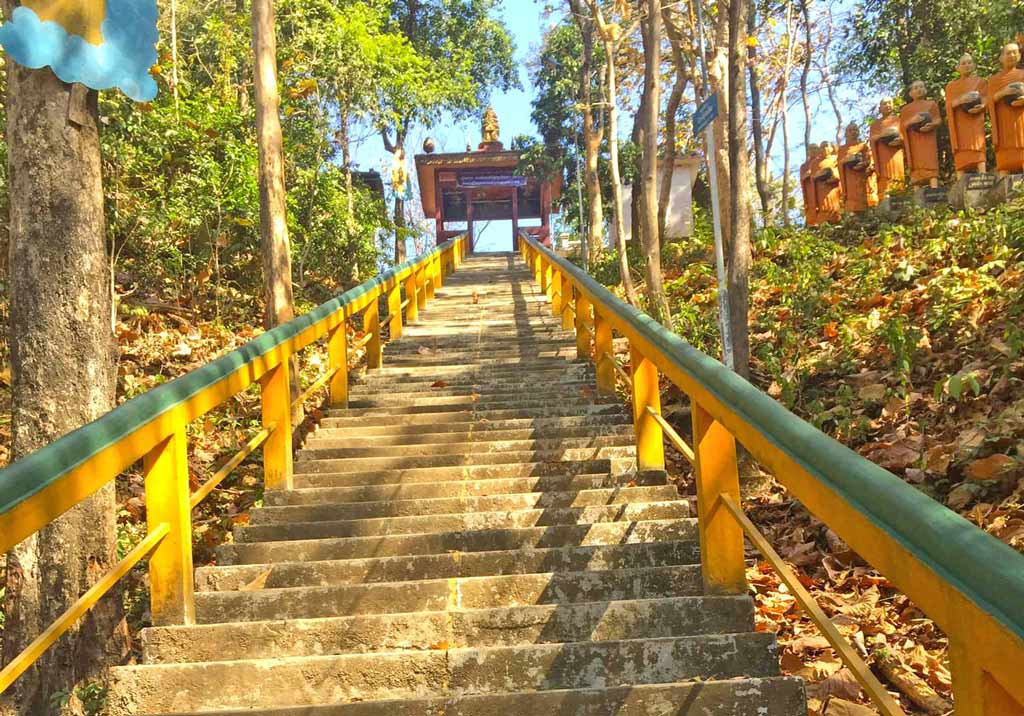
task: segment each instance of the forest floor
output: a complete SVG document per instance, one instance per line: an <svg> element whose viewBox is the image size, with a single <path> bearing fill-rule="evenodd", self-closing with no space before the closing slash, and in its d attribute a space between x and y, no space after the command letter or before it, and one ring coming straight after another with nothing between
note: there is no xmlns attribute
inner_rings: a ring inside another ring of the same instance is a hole
<svg viewBox="0 0 1024 716"><path fill-rule="evenodd" d="M895 225L870 217L812 231L792 229L763 232L759 238L751 281L751 334L753 382L802 417L1016 549L1024 553L1024 204L975 215L918 213ZM946 638L936 626L766 473L746 464L745 509L839 627L910 713L945 714L951 710ZM842 716L873 713L859 686L768 565L752 550L755 565L747 574L755 598L758 628L778 634L784 671L808 678L811 714ZM679 322L677 331L710 354L717 355L716 288L704 236L693 243L666 251L670 292ZM693 494L689 468L680 458L675 467L683 494ZM677 422L688 423L686 401L677 394L665 411L680 411Z"/></svg>
<svg viewBox="0 0 1024 716"><path fill-rule="evenodd" d="M816 230L780 229L760 232L751 282L751 333L753 381L791 410L1020 551L1024 545L1024 204L973 215L919 213L895 225L870 217ZM832 532L754 465L745 465L745 509L854 645L870 660L910 714L949 712L950 684L944 635L881 575L873 571ZM121 302L116 329L119 345L118 395L120 403L205 363L258 335L259 306L235 295L211 297L197 290L187 302L167 288ZM808 678L811 714L827 716L867 715L865 695L767 564L755 560L748 576L755 600L758 628L778 634L784 671ZM707 353L717 355L716 295L707 231L690 242L666 247L666 273L679 333ZM194 489L222 465L259 429L259 391L250 389L190 427L189 459ZM236 470L194 513L196 564L211 562L215 545L231 540L231 531L262 498L259 452ZM120 554L129 550L145 532L142 476L137 469L118 477ZM133 634L148 622L145 571L140 568L127 581L123 599ZM8 370L0 372L0 465L7 461L10 442ZM303 386L323 371L326 357L314 347L302 357ZM666 385L665 412L685 425L686 400ZM670 465L683 493L692 493L692 479L681 457ZM318 417L319 395L307 403L307 425Z"/></svg>

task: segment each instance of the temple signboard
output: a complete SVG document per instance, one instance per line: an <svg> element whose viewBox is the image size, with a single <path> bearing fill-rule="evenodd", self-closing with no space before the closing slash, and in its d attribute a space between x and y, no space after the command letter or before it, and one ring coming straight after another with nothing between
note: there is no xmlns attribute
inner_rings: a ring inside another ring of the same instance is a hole
<svg viewBox="0 0 1024 716"><path fill-rule="evenodd" d="M528 184L526 177L514 175L510 173L491 173L489 174L461 175L458 179L458 188L467 188L506 187L524 187Z"/></svg>

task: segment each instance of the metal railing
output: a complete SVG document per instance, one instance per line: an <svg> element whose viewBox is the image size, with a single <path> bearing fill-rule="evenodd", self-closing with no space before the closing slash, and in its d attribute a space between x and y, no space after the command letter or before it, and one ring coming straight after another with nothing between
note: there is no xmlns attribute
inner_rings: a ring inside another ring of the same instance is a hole
<svg viewBox="0 0 1024 716"><path fill-rule="evenodd" d="M444 277L460 266L468 250L465 237L459 237L368 281L309 312L259 336L235 351L131 400L94 421L0 471L0 553L6 551L94 493L141 459L143 465L148 532L140 543L0 671L0 693L6 690L35 660L139 562L148 557L152 620L157 625L194 624L191 511L247 457L262 446L265 488L279 490L292 488L292 407L327 387L331 407L348 406L349 352L365 347L367 368L381 368L383 360L382 326L388 325L391 340L400 336L404 324L417 321L418 313L442 286ZM261 385L262 429L197 491L190 494L186 426L257 382ZM289 358L323 338L327 341L329 368L296 399L290 394ZM347 321L361 312L366 337L349 346ZM380 298L385 297L389 315L380 317Z"/></svg>
<svg viewBox="0 0 1024 716"><path fill-rule="evenodd" d="M619 374L631 390L639 470L664 470L666 437L694 464L703 580L708 594L746 594L744 538L748 538L772 565L883 714L891 716L904 713L741 509L737 441L811 512L902 591L948 635L956 716L1004 716L1024 714L1024 682L1018 675L1024 664L1024 556L786 410L769 396L636 309L623 302L574 265L524 235L519 250L566 328L575 328L579 353L595 359L597 390L614 393ZM692 446L688 445L661 415L659 379L663 374L691 399ZM612 343L615 332L629 340L630 368L627 372L616 363Z"/></svg>

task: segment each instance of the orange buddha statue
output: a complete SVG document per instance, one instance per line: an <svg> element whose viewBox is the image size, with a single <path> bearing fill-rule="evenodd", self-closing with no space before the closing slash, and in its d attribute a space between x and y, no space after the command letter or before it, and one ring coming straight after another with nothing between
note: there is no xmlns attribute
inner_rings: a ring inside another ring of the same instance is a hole
<svg viewBox="0 0 1024 716"><path fill-rule="evenodd" d="M840 221L841 200L840 180L836 145L830 142L824 142L821 147L816 164L813 168L813 183L815 200L818 216L818 223L832 223Z"/></svg>
<svg viewBox="0 0 1024 716"><path fill-rule="evenodd" d="M845 133L846 143L839 147L837 159L844 212L858 213L878 204L877 180L872 162L872 157L868 144L860 140L860 132L856 123L850 122Z"/></svg>
<svg viewBox="0 0 1024 716"><path fill-rule="evenodd" d="M933 188L938 187L939 166L937 137L934 129L942 122L937 102L927 99L927 87L923 81L917 80L910 85L909 92L912 101L903 107L900 113L900 130L903 138L906 160L913 185L929 184Z"/></svg>
<svg viewBox="0 0 1024 716"><path fill-rule="evenodd" d="M1021 172L1024 168L1024 69L1017 68L1021 58L1020 47L1015 43L1010 43L1004 46L1000 55L1000 64L1003 69L989 78L987 85L987 104L992 123L992 133L995 149L997 170L1000 175Z"/></svg>
<svg viewBox="0 0 1024 716"><path fill-rule="evenodd" d="M876 170L879 200L883 198L891 191L903 188L905 180L905 172L903 146L903 140L899 130L899 118L894 114L892 100L883 98L879 106L880 118L871 124L869 136L869 142L873 159L873 165Z"/></svg>
<svg viewBox="0 0 1024 716"><path fill-rule="evenodd" d="M813 175L815 166L817 162L819 153L819 145L810 143L807 147L806 161L800 167L800 178L805 214L805 221L807 226L817 226L820 222L818 216L817 203L814 191Z"/></svg>
<svg viewBox="0 0 1024 716"><path fill-rule="evenodd" d="M965 53L960 59L958 65L959 78L947 84L945 92L948 124L956 171L961 178L966 172L986 173L986 161L985 106L987 91L987 81L977 76L975 63L971 55Z"/></svg>

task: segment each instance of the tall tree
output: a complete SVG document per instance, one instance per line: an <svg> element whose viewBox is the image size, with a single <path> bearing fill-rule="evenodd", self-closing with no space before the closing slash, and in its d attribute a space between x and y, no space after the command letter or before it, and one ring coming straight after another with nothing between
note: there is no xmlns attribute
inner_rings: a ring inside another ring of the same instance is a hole
<svg viewBox="0 0 1024 716"><path fill-rule="evenodd" d="M592 90L595 60L594 45L597 27L594 17L584 9L584 3L579 0L569 0L570 14L579 29L583 52L578 74L579 98L583 121L582 132L584 155L584 184L587 195L587 206L589 214L587 224L587 244L591 266L595 262L602 250L605 237L602 194L599 172L599 158L604 137L603 112L595 112Z"/></svg>
<svg viewBox="0 0 1024 716"><path fill-rule="evenodd" d="M273 0L252 0L252 22L255 77L255 98L257 141L259 160L258 175L259 179L261 252L264 278L265 320L267 327L273 327L291 320L295 316L292 280L291 251L288 230L283 141L279 114L280 102L278 87L276 30ZM297 359L294 355L290 362L289 379L293 398L302 394ZM303 418L303 407L300 401L293 408L293 425L299 425Z"/></svg>
<svg viewBox="0 0 1024 716"><path fill-rule="evenodd" d="M492 92L508 90L520 86L513 58L514 45L507 29L495 16L501 0L394 0L391 4L391 22L405 37L417 53L429 63L427 71L417 77L419 85L404 92L381 97L382 106L376 121L386 152L407 154L406 143L411 129L417 123L433 124L443 111L448 111L457 119L465 118L484 106ZM404 196L396 195L394 205L395 243L395 261L405 261L407 237Z"/></svg>
<svg viewBox="0 0 1024 716"><path fill-rule="evenodd" d="M667 326L671 327L671 314L663 283L658 226L658 165L660 101L662 18L659 0L643 0L643 14L641 24L643 30L645 99L642 111L643 137L641 178L643 187L641 217L643 249L646 265L647 288L651 312L657 320Z"/></svg>
<svg viewBox="0 0 1024 716"><path fill-rule="evenodd" d="M692 66L688 60L687 43L680 25L678 15L678 8L666 2L661 9L663 26L669 43L674 77L670 94L665 106L664 149L664 159L660 180L658 226L662 244L665 240L667 216L677 155L677 115L692 72Z"/></svg>
<svg viewBox="0 0 1024 716"><path fill-rule="evenodd" d="M761 205L762 223L767 226L770 217L767 162L765 155L760 78L756 37L757 19L757 5L752 4L748 13L746 30L749 39L747 52L748 56L752 139L755 159L755 181Z"/></svg>
<svg viewBox="0 0 1024 716"><path fill-rule="evenodd" d="M59 81L49 69L29 70L7 59L7 135L10 177L10 326L12 410L12 459L22 457L102 415L114 406L116 370L114 351L110 265L106 247L99 128L96 93ZM115 489L112 482L13 549L7 556L4 643L4 659L12 659L113 565L116 559ZM51 694L73 693L81 681L98 678L104 665L122 657L126 648L119 599L115 592L87 614L16 683L12 694L17 714L32 716L51 713ZM6 0L4 10L9 18L14 3Z"/></svg>
<svg viewBox="0 0 1024 716"><path fill-rule="evenodd" d="M615 231L619 260L620 278L626 298L631 305L638 306L639 300L632 278L626 242L623 212L623 188L621 174L619 151L618 124L617 71L616 64L620 40L623 35L618 24L606 22L598 0L586 0L597 24L604 45L607 67L605 75L606 83L606 103L608 110L608 129L609 161L613 196Z"/></svg>
<svg viewBox="0 0 1024 716"><path fill-rule="evenodd" d="M751 262L751 180L747 138L748 133L744 79L747 61L747 14L750 9L748 0L728 0L729 115L728 120L731 205L730 220L732 234L727 250L727 275L731 336L733 344L734 370L744 377L749 376L749 274Z"/></svg>

